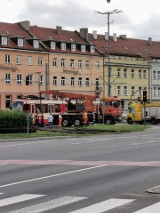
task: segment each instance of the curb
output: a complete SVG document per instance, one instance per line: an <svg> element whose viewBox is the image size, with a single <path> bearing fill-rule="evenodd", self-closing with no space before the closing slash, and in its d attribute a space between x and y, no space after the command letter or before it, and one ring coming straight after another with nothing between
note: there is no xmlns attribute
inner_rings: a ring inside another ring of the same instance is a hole
<svg viewBox="0 0 160 213"><path fill-rule="evenodd" d="M154 187L146 190L147 193L154 194L160 194L160 185L155 187Z"/></svg>

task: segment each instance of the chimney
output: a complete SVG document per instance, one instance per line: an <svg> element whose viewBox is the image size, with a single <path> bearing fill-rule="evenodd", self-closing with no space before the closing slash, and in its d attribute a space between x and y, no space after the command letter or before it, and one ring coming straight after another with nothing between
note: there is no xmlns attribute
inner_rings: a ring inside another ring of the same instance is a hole
<svg viewBox="0 0 160 213"><path fill-rule="evenodd" d="M105 40L108 40L108 32L105 32Z"/></svg>
<svg viewBox="0 0 160 213"><path fill-rule="evenodd" d="M56 26L56 30L57 34L60 34L58 35L62 34L62 27L60 26Z"/></svg>
<svg viewBox="0 0 160 213"><path fill-rule="evenodd" d="M97 31L95 29L93 32L93 38L96 39L97 39Z"/></svg>
<svg viewBox="0 0 160 213"><path fill-rule="evenodd" d="M152 38L150 36L148 39L148 45L151 46L152 44Z"/></svg>
<svg viewBox="0 0 160 213"><path fill-rule="evenodd" d="M115 33L113 33L113 41L117 41L117 34Z"/></svg>
<svg viewBox="0 0 160 213"><path fill-rule="evenodd" d="M24 30L29 31L30 26L30 22L28 21L21 21L23 22L18 22L18 23Z"/></svg>
<svg viewBox="0 0 160 213"><path fill-rule="evenodd" d="M83 39L88 40L88 28L80 28L80 35Z"/></svg>

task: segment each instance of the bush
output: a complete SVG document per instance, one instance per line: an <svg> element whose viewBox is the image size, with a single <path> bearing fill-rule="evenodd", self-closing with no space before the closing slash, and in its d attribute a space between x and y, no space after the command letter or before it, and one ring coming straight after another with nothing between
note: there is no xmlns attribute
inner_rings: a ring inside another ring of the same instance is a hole
<svg viewBox="0 0 160 213"><path fill-rule="evenodd" d="M23 128L27 128L27 114L25 112L13 111L8 111L0 110L0 128L5 129L9 128L11 129L15 128L13 129L19 128L19 129ZM29 127L33 127L33 120L31 116L29 116Z"/></svg>

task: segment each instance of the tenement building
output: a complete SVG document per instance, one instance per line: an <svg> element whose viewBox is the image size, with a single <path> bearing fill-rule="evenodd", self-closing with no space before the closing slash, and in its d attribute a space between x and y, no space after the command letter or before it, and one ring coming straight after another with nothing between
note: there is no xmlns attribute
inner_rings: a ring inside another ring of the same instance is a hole
<svg viewBox="0 0 160 213"><path fill-rule="evenodd" d="M55 28L49 28L30 25L30 21L23 21L18 23L4 23L0 22L0 109L7 109L11 107L13 101L18 98L30 95L39 96L40 91L51 90L66 91L93 95L108 96L117 96L125 101L125 107L127 107L127 103L130 99L135 100L139 97L141 97L144 90L147 90L149 100L160 101L160 42L154 41L150 38L146 40L129 38L125 35L118 36L114 34L108 37L106 33L100 35L95 31L92 33L88 33L88 28L82 28L78 31L68 31L59 26Z"/></svg>
<svg viewBox="0 0 160 213"><path fill-rule="evenodd" d="M56 29L50 29L42 27L30 26L29 20L18 23L0 23L0 102L0 108L5 109L10 108L13 101L18 98L29 95L39 95L39 91L50 90L72 91L76 92L95 95L98 91L103 93L103 68L103 59L93 43L91 44L80 36L78 32L74 31L67 31L58 26Z"/></svg>

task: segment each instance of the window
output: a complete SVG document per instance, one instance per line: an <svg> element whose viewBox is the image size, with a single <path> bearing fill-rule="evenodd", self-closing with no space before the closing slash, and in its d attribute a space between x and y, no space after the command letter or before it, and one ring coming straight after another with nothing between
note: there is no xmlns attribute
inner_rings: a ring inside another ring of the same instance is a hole
<svg viewBox="0 0 160 213"><path fill-rule="evenodd" d="M61 79L61 86L66 86L66 80L64 76L62 76Z"/></svg>
<svg viewBox="0 0 160 213"><path fill-rule="evenodd" d="M134 94L135 87L133 85L131 88L131 95L135 95Z"/></svg>
<svg viewBox="0 0 160 213"><path fill-rule="evenodd" d="M154 69L153 74L153 79L156 79L156 71Z"/></svg>
<svg viewBox="0 0 160 213"><path fill-rule="evenodd" d="M56 43L52 41L50 43L50 48L52 49L56 49Z"/></svg>
<svg viewBox="0 0 160 213"><path fill-rule="evenodd" d="M156 87L153 87L153 96L156 96Z"/></svg>
<svg viewBox="0 0 160 213"><path fill-rule="evenodd" d="M142 77L142 70L139 70L139 79L143 78Z"/></svg>
<svg viewBox="0 0 160 213"><path fill-rule="evenodd" d="M146 79L147 78L146 74L146 70L143 70L143 78Z"/></svg>
<svg viewBox="0 0 160 213"><path fill-rule="evenodd" d="M76 44L71 44L71 51L76 51Z"/></svg>
<svg viewBox="0 0 160 213"><path fill-rule="evenodd" d="M160 96L160 87L158 87L158 96Z"/></svg>
<svg viewBox="0 0 160 213"><path fill-rule="evenodd" d="M131 78L134 78L134 69L132 69L131 72Z"/></svg>
<svg viewBox="0 0 160 213"><path fill-rule="evenodd" d="M139 96L142 96L142 87L139 87L139 91L138 89L139 93Z"/></svg>
<svg viewBox="0 0 160 213"><path fill-rule="evenodd" d="M117 77L120 77L121 75L121 71L119 67L117 70Z"/></svg>
<svg viewBox="0 0 160 213"><path fill-rule="evenodd" d="M27 59L28 66L29 65L33 65L33 61L32 56L28 56Z"/></svg>
<svg viewBox="0 0 160 213"><path fill-rule="evenodd" d="M11 74L10 73L6 73L5 77L6 76L5 82L7 83L5 84L11 84Z"/></svg>
<svg viewBox="0 0 160 213"><path fill-rule="evenodd" d="M127 78L127 69L125 67L124 72L124 78Z"/></svg>
<svg viewBox="0 0 160 213"><path fill-rule="evenodd" d="M58 85L57 76L53 76L53 86L57 86Z"/></svg>
<svg viewBox="0 0 160 213"><path fill-rule="evenodd" d="M82 77L78 77L78 86L82 86Z"/></svg>
<svg viewBox="0 0 160 213"><path fill-rule="evenodd" d="M66 43L63 43L62 41L61 46L61 50L66 50Z"/></svg>
<svg viewBox="0 0 160 213"><path fill-rule="evenodd" d="M12 96L10 95L6 95L5 98L5 106L8 110L11 106L12 102Z"/></svg>
<svg viewBox="0 0 160 213"><path fill-rule="evenodd" d="M8 54L6 54L5 57L5 63L10 64L11 62L11 56Z"/></svg>
<svg viewBox="0 0 160 213"><path fill-rule="evenodd" d="M22 85L22 74L17 74L17 85Z"/></svg>
<svg viewBox="0 0 160 213"><path fill-rule="evenodd" d="M2 36L1 39L1 44L3 45L7 45L8 43L8 37L6 36Z"/></svg>
<svg viewBox="0 0 160 213"><path fill-rule="evenodd" d="M71 86L75 86L75 77L71 77Z"/></svg>
<svg viewBox="0 0 160 213"><path fill-rule="evenodd" d="M117 95L120 96L121 94L121 86L117 86Z"/></svg>
<svg viewBox="0 0 160 213"><path fill-rule="evenodd" d="M39 77L40 78L39 81L40 85L43 85L44 81L43 83L43 79L44 79L42 74L40 74Z"/></svg>
<svg viewBox="0 0 160 213"><path fill-rule="evenodd" d="M70 62L70 67L72 67L72 69L75 65L74 59L71 59Z"/></svg>
<svg viewBox="0 0 160 213"><path fill-rule="evenodd" d="M99 61L96 61L95 64L95 68L98 69L100 68L100 65Z"/></svg>
<svg viewBox="0 0 160 213"><path fill-rule="evenodd" d="M43 57L38 57L38 65L42 66L43 64Z"/></svg>
<svg viewBox="0 0 160 213"><path fill-rule="evenodd" d="M35 48L39 48L39 41L37 40L33 40L33 47Z"/></svg>
<svg viewBox="0 0 160 213"><path fill-rule="evenodd" d="M82 69L82 60L78 60L78 68Z"/></svg>
<svg viewBox="0 0 160 213"><path fill-rule="evenodd" d="M89 60L86 60L85 65L86 68L90 68L90 64Z"/></svg>
<svg viewBox="0 0 160 213"><path fill-rule="evenodd" d="M81 52L86 52L86 45L81 45Z"/></svg>
<svg viewBox="0 0 160 213"><path fill-rule="evenodd" d="M91 45L90 47L90 51L91 53L95 53L95 46Z"/></svg>
<svg viewBox="0 0 160 213"><path fill-rule="evenodd" d="M124 95L127 95L128 91L127 93L127 86L124 86L124 92L123 90Z"/></svg>
<svg viewBox="0 0 160 213"><path fill-rule="evenodd" d="M30 74L26 77L28 81L28 85L33 85L33 75Z"/></svg>
<svg viewBox="0 0 160 213"><path fill-rule="evenodd" d="M22 38L18 38L18 45L19 47L23 47L24 45L24 39Z"/></svg>
<svg viewBox="0 0 160 213"><path fill-rule="evenodd" d="M100 90L99 83L99 78L96 78L95 81L95 91L99 91Z"/></svg>
<svg viewBox="0 0 160 213"><path fill-rule="evenodd" d="M86 80L86 87L89 87L90 85L90 78L87 77Z"/></svg>
<svg viewBox="0 0 160 213"><path fill-rule="evenodd" d="M58 63L57 64L58 60L57 58L53 58L53 66L56 67L57 67Z"/></svg>
<svg viewBox="0 0 160 213"><path fill-rule="evenodd" d="M16 58L16 63L18 64L22 64L22 56L18 55Z"/></svg>
<svg viewBox="0 0 160 213"><path fill-rule="evenodd" d="M66 62L65 59L61 59L61 67L65 67L66 66Z"/></svg>
<svg viewBox="0 0 160 213"><path fill-rule="evenodd" d="M157 71L157 79L160 80L160 71Z"/></svg>

